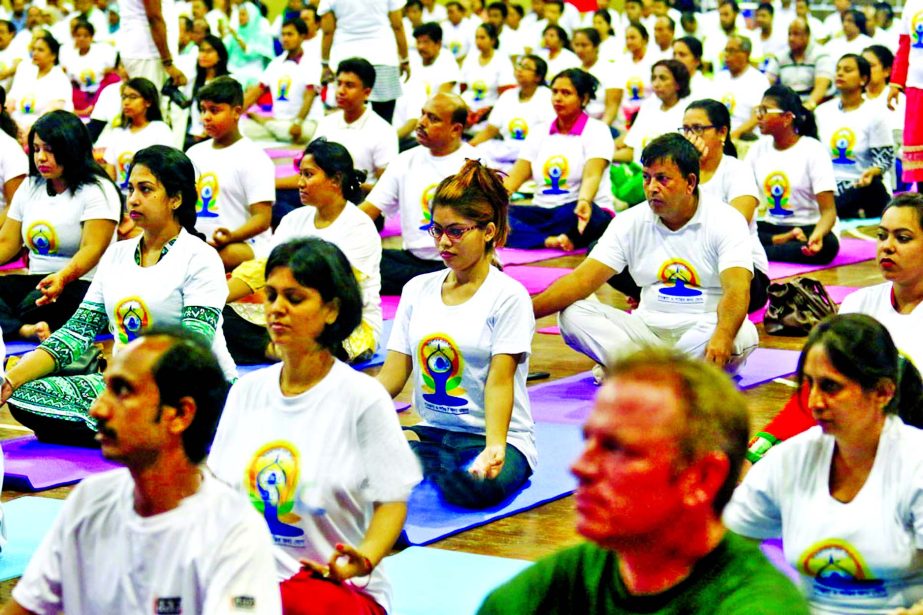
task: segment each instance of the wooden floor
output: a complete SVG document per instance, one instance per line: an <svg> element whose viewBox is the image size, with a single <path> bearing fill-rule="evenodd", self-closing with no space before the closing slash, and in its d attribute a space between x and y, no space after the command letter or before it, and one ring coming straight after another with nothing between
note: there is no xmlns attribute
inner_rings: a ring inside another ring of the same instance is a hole
<svg viewBox="0 0 923 615"><path fill-rule="evenodd" d="M580 537L574 531L573 497L562 499L448 538L431 545L436 548L522 559L534 560L579 541ZM536 334L533 340L533 351L530 367L531 371L548 371L553 380L591 369L592 361L567 348L559 336ZM791 395L792 388L784 383L771 382L745 392L751 408L751 430L764 425ZM862 287L882 282L875 263L868 262L808 274L827 285ZM0 439L19 437L29 432L12 419L5 406L0 409ZM799 349L805 339L767 336L760 325L761 346L769 348ZM7 490L2 492L2 502L25 495L40 495L46 497L65 498L71 488L65 487L35 494L28 494ZM617 306L625 306L622 297L613 291L606 289L598 293L601 299ZM539 263L545 266L575 266L581 260L576 257L567 257ZM15 580L0 584L0 604L6 603ZM556 324L554 316L538 320L537 327ZM412 414L405 412L401 422L414 422ZM409 400L409 389L405 389L400 398ZM861 229L869 235L871 229Z"/></svg>

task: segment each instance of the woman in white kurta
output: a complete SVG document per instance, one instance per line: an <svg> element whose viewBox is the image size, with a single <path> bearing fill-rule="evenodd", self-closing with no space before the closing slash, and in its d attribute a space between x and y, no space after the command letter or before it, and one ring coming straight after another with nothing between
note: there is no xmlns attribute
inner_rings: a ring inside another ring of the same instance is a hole
<svg viewBox="0 0 923 615"><path fill-rule="evenodd" d="M609 165L613 150L613 142L609 128L586 114L585 107L593 97L598 84L594 77L580 69L568 69L557 76L551 84L554 121L540 131L532 131L524 144L519 158L504 183L510 193L517 191L529 177L537 184L532 205L511 206L509 213L511 232L507 246L530 249L544 247L570 249L587 246L601 236L612 217L601 208L612 206L612 195Z"/></svg>
<svg viewBox="0 0 923 615"><path fill-rule="evenodd" d="M409 429L411 445L423 464L425 474L448 502L475 509L497 504L519 490L531 474L537 462L530 405L525 386L534 324L531 302L524 287L493 266L496 246L502 246L506 236L508 199L498 173L469 159L458 173L441 181L433 198L431 234L448 269L418 276L405 286L388 345L388 356L378 378L393 397L400 393L408 379L412 377L414 406L424 422Z"/></svg>
<svg viewBox="0 0 923 615"><path fill-rule="evenodd" d="M146 78L136 77L121 85L121 115L116 125L100 139L96 146L102 149L107 172L123 192L128 191L128 172L135 152L152 145L172 145L173 137L170 127L163 121L160 105L160 97L154 84Z"/></svg>
<svg viewBox="0 0 923 615"><path fill-rule="evenodd" d="M836 188L832 163L826 149L817 139L817 130L813 113L805 109L798 95L786 86L776 85L768 89L756 111L762 138L751 147L745 160L753 173L767 209L764 219L758 222L758 231L769 260L788 262L829 263L838 254L839 244L834 228L837 219L834 192Z"/></svg>
<svg viewBox="0 0 923 615"><path fill-rule="evenodd" d="M690 95L689 74L684 64L677 60L660 60L651 67L651 80L654 96L641 105L634 122L623 139L617 140L613 161L621 163L640 162L642 151L649 142L660 135L675 131L681 124L684 111Z"/></svg>
<svg viewBox="0 0 923 615"><path fill-rule="evenodd" d="M923 440L923 431L906 425L897 415L905 405L920 406L920 379L916 370L900 372L900 355L885 326L862 313L833 316L814 327L802 352L797 376L808 387L807 404L818 425L772 448L748 473L724 511L723 521L732 531L756 539L782 537L786 559L799 571L813 614L884 613L923 601Z"/></svg>
<svg viewBox="0 0 923 615"><path fill-rule="evenodd" d="M31 46L32 62L21 62L17 68L7 100L7 107L24 134L41 115L49 111L59 109L73 111L72 89L70 81L58 61L60 45L47 31L43 31L33 38Z"/></svg>
<svg viewBox="0 0 923 615"><path fill-rule="evenodd" d="M105 254L86 296L73 316L34 351L25 356L6 376L14 392L9 400L11 411L18 420L33 429L40 440L87 445L94 442L97 425L88 410L104 387L102 374L67 376L47 376L55 370L70 364L90 347L97 335L107 330L115 337L115 353L153 325L180 325L208 339L229 381L236 377L236 368L226 349L221 328L221 311L228 293L224 273L218 254L194 232L196 195L194 166L184 153L165 146L152 146L136 153L130 176L128 204L129 215L143 232L135 238L114 244Z"/></svg>
<svg viewBox="0 0 923 615"><path fill-rule="evenodd" d="M35 338L42 340L68 320L81 302L92 280L97 263L112 241L120 214L120 201L115 187L94 159L89 137L80 120L73 114L63 111L53 111L40 118L32 127L28 137L31 153L28 178L19 188L11 202L7 218L0 229L0 262L7 262L27 247L30 253L28 274L5 276L0 287L0 327L7 338ZM9 148L20 147L10 139Z"/></svg>
<svg viewBox="0 0 923 615"><path fill-rule="evenodd" d="M601 55L600 39L597 31L590 28L574 31L572 44L576 54L581 61L581 68L595 77L599 81L599 86L593 98L587 106L586 111L592 118L598 119L608 126L612 126L617 117L622 91L616 84L617 71L613 63L605 59Z"/></svg>
<svg viewBox="0 0 923 615"><path fill-rule="evenodd" d="M362 319L362 299L348 260L335 245L315 237L295 240L275 247L267 260L265 309L270 336L283 362L243 376L231 389L208 460L209 467L219 477L245 494L264 516L277 547L277 559L284 613L329 613L383 615L391 610L391 587L379 563L390 552L403 527L410 491L421 479L420 469L401 432L397 416L385 390L375 380L337 360L334 355Z"/></svg>
<svg viewBox="0 0 923 615"><path fill-rule="evenodd" d="M503 91L513 86L515 82L512 65L508 56L498 52L499 42L497 30L492 24L485 23L478 26L475 32L475 46L478 53L469 53L462 64L461 71L462 98L466 102L471 113L470 124L475 125L480 124L490 111Z"/></svg>
<svg viewBox="0 0 923 615"><path fill-rule="evenodd" d="M864 57L852 53L841 57L837 64L835 84L839 95L816 109L819 139L828 149L832 162L837 185L836 206L838 215L843 218L878 217L890 198L887 181L894 158L894 141L887 115L880 106L865 100L864 91L871 77L871 67Z"/></svg>

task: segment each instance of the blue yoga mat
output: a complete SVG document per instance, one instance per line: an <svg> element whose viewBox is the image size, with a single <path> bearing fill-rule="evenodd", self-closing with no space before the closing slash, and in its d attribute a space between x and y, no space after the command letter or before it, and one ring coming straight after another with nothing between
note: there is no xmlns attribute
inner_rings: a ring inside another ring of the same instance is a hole
<svg viewBox="0 0 923 615"><path fill-rule="evenodd" d="M537 423L535 427L539 462L535 472L520 492L506 501L496 506L481 510L471 510L446 503L441 499L432 483L426 480L414 490L408 503L408 515L404 530L408 541L415 545L424 545L446 537L537 506L571 494L576 487L576 480L568 470L582 450L582 431L580 425Z"/></svg>
<svg viewBox="0 0 923 615"><path fill-rule="evenodd" d="M740 389L748 389L773 380L777 378L791 375L797 371L797 365L800 352L793 350L758 348L748 357L747 361L735 379Z"/></svg>
<svg viewBox="0 0 923 615"><path fill-rule="evenodd" d="M530 565L528 561L503 558L430 548L411 547L385 560L385 570L393 585L394 599L392 609L393 615L472 615L492 589L505 582Z"/></svg>
<svg viewBox="0 0 923 615"><path fill-rule="evenodd" d="M38 497L22 497L3 504L3 512L8 540L0 556L0 582L22 576L28 563L49 530L64 504L63 500Z"/></svg>

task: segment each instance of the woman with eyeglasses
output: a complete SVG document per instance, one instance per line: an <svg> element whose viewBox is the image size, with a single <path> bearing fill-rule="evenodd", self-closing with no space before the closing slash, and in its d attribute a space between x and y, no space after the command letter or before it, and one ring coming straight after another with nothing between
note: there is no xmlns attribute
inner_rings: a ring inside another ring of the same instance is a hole
<svg viewBox="0 0 923 615"><path fill-rule="evenodd" d="M839 249L839 242L833 231L837 218L834 196L836 185L831 159L826 149L817 139L817 129L813 113L804 107L799 96L787 86L775 85L766 90L756 113L762 138L750 148L745 161L749 166L761 190L762 199L767 208L765 219L758 222L759 235L770 261L826 264L834 259Z"/></svg>
<svg viewBox="0 0 923 615"><path fill-rule="evenodd" d="M508 197L498 172L469 159L458 173L441 181L432 200L431 234L448 269L416 277L405 286L388 345L388 356L378 378L393 397L400 393L409 377L413 379L413 405L424 421L406 430L410 444L422 463L425 477L433 482L445 501L472 509L495 505L519 490L534 470L537 458L526 380L534 323L531 301L524 287L493 266L496 248L503 245L508 231L507 219Z"/></svg>
<svg viewBox="0 0 923 615"><path fill-rule="evenodd" d="M527 136L548 123L548 110L551 106L551 91L545 84L547 65L543 59L535 55L525 55L520 57L516 65L514 75L518 86L502 93L488 116L484 128L469 141L470 145L477 148L479 154L489 161L488 166L509 172L517 159Z"/></svg>

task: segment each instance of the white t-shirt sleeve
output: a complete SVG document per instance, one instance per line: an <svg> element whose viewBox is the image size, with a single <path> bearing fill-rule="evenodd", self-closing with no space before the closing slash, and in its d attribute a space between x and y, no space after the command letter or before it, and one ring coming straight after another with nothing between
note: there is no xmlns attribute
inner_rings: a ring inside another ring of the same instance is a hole
<svg viewBox="0 0 923 615"><path fill-rule="evenodd" d="M527 161L531 163L535 161L538 156L543 139L548 137L547 127L543 127L540 131L531 131L524 141L519 154L519 159ZM611 160L611 151L610 158Z"/></svg>
<svg viewBox="0 0 923 615"><path fill-rule="evenodd" d="M522 288L522 292L506 295L496 308L491 323L492 327L491 348L491 355L530 353L534 329L534 320L531 301L526 291Z"/></svg>
<svg viewBox="0 0 923 615"><path fill-rule="evenodd" d="M15 193L11 202L7 213L7 217L18 222L22 222L24 214L24 208L28 203L28 196L26 193L30 191L31 182L27 180L20 185L20 187Z"/></svg>
<svg viewBox="0 0 923 615"><path fill-rule="evenodd" d="M723 203L713 203L715 206L728 209L722 214L725 227L725 232L717 234L718 246L718 269L719 273L731 268L738 267L753 271L752 245L750 233L746 220L739 211Z"/></svg>
<svg viewBox="0 0 923 615"><path fill-rule="evenodd" d="M212 307L221 310L225 306L228 294L228 288L224 268L216 251L209 249L200 249L190 260L183 286L183 307L190 306ZM190 240L199 241L197 238L189 237Z"/></svg>
<svg viewBox="0 0 923 615"><path fill-rule="evenodd" d="M626 211L617 215L604 232L596 246L589 255L589 257L609 267L618 273L625 269L628 265L628 254L625 247L630 243L631 223L628 219L630 217ZM635 207L648 207L647 203L641 203Z"/></svg>
<svg viewBox="0 0 923 615"><path fill-rule="evenodd" d="M413 307L419 295L420 279L419 277L407 283L403 290L387 345L389 351L395 351L412 357L415 353L412 347L409 328L413 313Z"/></svg>
<svg viewBox="0 0 923 615"><path fill-rule="evenodd" d="M390 217L398 215L400 207L399 199L400 195L400 182L404 165L398 157L384 172L366 198L368 202L383 212L385 216Z"/></svg>
<svg viewBox="0 0 923 615"><path fill-rule="evenodd" d="M815 195L828 191L836 193L836 183L832 161L829 154L825 149L818 141L814 140L813 149L816 150L809 155L807 161L812 188Z"/></svg>
<svg viewBox="0 0 923 615"><path fill-rule="evenodd" d="M751 468L744 480L735 490L731 499L723 512L723 522L728 528L737 533L751 538L764 539L782 536L782 516L779 504L778 487L775 478L784 468L779 450L770 450L762 460Z"/></svg>
<svg viewBox="0 0 923 615"><path fill-rule="evenodd" d="M746 196L750 196L756 198L759 202L760 196L751 167L745 164L737 163L732 168L728 178L727 198L729 202L735 199Z"/></svg>
<svg viewBox="0 0 923 615"><path fill-rule="evenodd" d="M601 122L591 120L588 125L584 134L585 152L585 159L588 160L600 158L610 162L614 149L614 142L612 138L611 133Z"/></svg>
<svg viewBox="0 0 923 615"><path fill-rule="evenodd" d="M97 219L119 221L121 205L119 197L115 187L109 179L100 177L95 180L99 182L84 185L80 191L80 195L85 202L83 213L80 218L81 222Z"/></svg>
<svg viewBox="0 0 923 615"><path fill-rule="evenodd" d="M275 180L275 168L271 159L261 148L255 147L253 157L248 164L252 165L251 170L242 174L244 183L244 192L246 196L247 206L265 202L273 203L276 199Z"/></svg>

